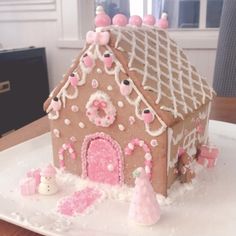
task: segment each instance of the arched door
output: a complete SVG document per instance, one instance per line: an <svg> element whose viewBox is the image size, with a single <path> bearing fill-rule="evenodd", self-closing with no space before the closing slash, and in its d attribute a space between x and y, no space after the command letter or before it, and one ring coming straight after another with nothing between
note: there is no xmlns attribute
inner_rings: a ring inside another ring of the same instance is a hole
<svg viewBox="0 0 236 236"><path fill-rule="evenodd" d="M87 149L85 158L86 160L86 171L85 169L86 175L90 180L97 182L105 183L115 185L121 183L121 174L120 172L122 168L120 147L118 145L114 140L112 140L110 136L105 136L102 132L102 135L97 134L96 137L92 136L89 141L87 139Z"/></svg>

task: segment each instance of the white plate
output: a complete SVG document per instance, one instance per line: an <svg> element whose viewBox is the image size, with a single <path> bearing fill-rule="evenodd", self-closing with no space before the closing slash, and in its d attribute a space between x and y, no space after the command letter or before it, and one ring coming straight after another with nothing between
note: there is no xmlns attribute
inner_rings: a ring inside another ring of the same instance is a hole
<svg viewBox="0 0 236 236"><path fill-rule="evenodd" d="M236 219L236 190L235 186L236 180L236 160L235 156L236 150L236 125L222 122L210 121L210 133L211 141L220 148L221 153L216 167L212 169L203 170L198 176L192 186L187 186L181 187L178 191L171 194L172 201L172 205L161 205L162 212L161 219L155 226L149 227L137 226L127 221L127 215L129 203L107 199L97 205L95 210L84 216L79 216L71 218L61 216L55 212L56 203L58 199L72 191L77 190L72 180L67 180L68 187L65 191L49 197L36 195L28 197L24 197L19 194L18 187L18 182L30 168L41 167L50 162L52 154L50 135L46 134L1 152L0 157L0 219L2 219L39 233L47 235L88 236L100 236L139 235L184 236L205 235L210 236L235 235L236 231L235 225Z"/></svg>

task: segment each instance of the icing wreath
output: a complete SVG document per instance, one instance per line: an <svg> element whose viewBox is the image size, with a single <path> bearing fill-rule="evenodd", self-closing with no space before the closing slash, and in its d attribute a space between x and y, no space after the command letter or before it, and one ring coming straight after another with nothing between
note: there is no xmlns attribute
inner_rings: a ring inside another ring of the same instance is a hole
<svg viewBox="0 0 236 236"><path fill-rule="evenodd" d="M114 122L116 114L116 110L111 101L109 96L105 93L101 91L97 91L97 92L91 95L86 105L86 114L90 121L96 125L97 126L108 127Z"/></svg>

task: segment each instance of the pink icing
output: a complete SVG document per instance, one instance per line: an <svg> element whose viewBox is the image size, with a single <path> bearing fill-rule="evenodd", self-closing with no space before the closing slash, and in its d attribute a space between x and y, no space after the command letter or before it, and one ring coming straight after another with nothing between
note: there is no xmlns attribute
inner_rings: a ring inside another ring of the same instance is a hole
<svg viewBox="0 0 236 236"><path fill-rule="evenodd" d="M59 201L57 205L58 209L59 212L64 215L70 216L74 216L76 215L85 213L86 210L93 205L102 197L102 193L98 190L90 187L86 187L86 188L80 191L78 191L74 193L70 196L65 197L60 200Z"/></svg>
<svg viewBox="0 0 236 236"><path fill-rule="evenodd" d="M123 184L123 158L121 149L118 143L109 136L103 133L94 133L96 134L89 135L85 137L82 147L81 157L82 159L82 175L84 178L87 177L92 180L98 182L106 183L114 185L115 184ZM111 164L113 168L111 172Z"/></svg>
<svg viewBox="0 0 236 236"><path fill-rule="evenodd" d="M86 41L88 44L92 44L107 45L109 41L110 37L110 34L107 32L100 32L88 31L86 35Z"/></svg>
<svg viewBox="0 0 236 236"><path fill-rule="evenodd" d="M152 15L146 15L145 17L144 15L143 22L143 23L147 25L151 25L151 26L155 24L156 20L154 16Z"/></svg>
<svg viewBox="0 0 236 236"><path fill-rule="evenodd" d="M117 14L113 17L112 22L113 24L119 26L123 26L127 25L128 21L128 20L126 16L122 14Z"/></svg>
<svg viewBox="0 0 236 236"><path fill-rule="evenodd" d="M130 17L129 22L130 25L136 26L140 27L142 24L142 18L141 17L137 15L134 15Z"/></svg>

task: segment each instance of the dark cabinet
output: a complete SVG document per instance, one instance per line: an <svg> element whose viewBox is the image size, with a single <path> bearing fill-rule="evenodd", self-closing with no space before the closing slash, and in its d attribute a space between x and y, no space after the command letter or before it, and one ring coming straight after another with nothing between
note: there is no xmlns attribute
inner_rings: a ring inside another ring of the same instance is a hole
<svg viewBox="0 0 236 236"><path fill-rule="evenodd" d="M26 48L28 49L8 50L0 51L0 136L8 132L19 128L45 115L43 108L43 102L47 99L49 92L47 69L45 52L45 48Z"/></svg>

